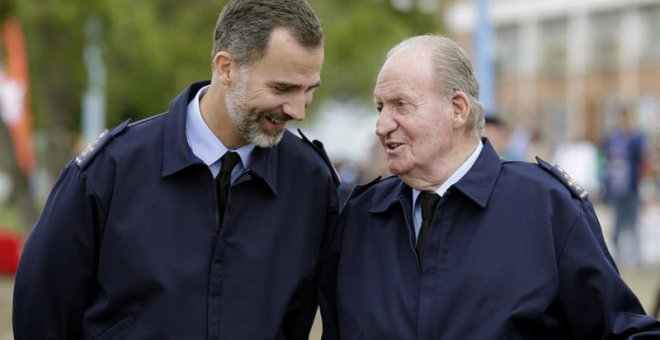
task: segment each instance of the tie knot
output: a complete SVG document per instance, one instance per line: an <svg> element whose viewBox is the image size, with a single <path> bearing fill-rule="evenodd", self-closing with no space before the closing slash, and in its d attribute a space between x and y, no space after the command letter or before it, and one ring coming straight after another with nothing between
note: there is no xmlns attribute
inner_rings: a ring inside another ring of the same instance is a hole
<svg viewBox="0 0 660 340"><path fill-rule="evenodd" d="M240 161L240 157L236 152L228 151L221 158L221 167L220 172L223 173L231 173L235 165Z"/></svg>
<svg viewBox="0 0 660 340"><path fill-rule="evenodd" d="M435 192L430 192L424 191L420 193L419 198L423 220L431 220L435 207L441 197Z"/></svg>

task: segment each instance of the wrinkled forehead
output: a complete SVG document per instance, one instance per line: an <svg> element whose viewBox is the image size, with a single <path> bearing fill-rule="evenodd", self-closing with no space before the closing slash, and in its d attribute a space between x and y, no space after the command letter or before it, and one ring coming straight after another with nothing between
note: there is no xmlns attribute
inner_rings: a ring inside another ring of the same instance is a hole
<svg viewBox="0 0 660 340"><path fill-rule="evenodd" d="M383 90L391 91L393 90L402 91L434 87L436 75L431 58L432 54L430 49L422 46L409 46L391 55L385 62L379 73L376 83L374 94L375 96Z"/></svg>

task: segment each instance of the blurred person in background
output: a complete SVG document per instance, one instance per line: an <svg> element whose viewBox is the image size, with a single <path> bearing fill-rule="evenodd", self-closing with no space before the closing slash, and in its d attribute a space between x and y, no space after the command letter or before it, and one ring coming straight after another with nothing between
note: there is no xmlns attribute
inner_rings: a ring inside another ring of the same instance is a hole
<svg viewBox="0 0 660 340"><path fill-rule="evenodd" d="M623 105L618 118L618 126L606 135L602 144L602 151L605 163L603 180L604 198L613 209L614 217L614 227L612 238L616 257L624 264L638 266L642 264L642 257L638 229L638 225L640 205L640 183L644 169L646 141L644 135L637 127L631 109ZM620 237L624 234L628 234L632 242L627 248L629 256L625 257Z"/></svg>
<svg viewBox="0 0 660 340"><path fill-rule="evenodd" d="M523 161L533 161L537 158L550 159L550 152L547 150L542 141L542 134L540 128L534 126L531 130L530 138L527 153Z"/></svg>
<svg viewBox="0 0 660 340"><path fill-rule="evenodd" d="M343 206L350 193L358 182L361 175L359 166L351 161L348 160L344 161L337 161L333 164L341 180L339 187L339 207Z"/></svg>
<svg viewBox="0 0 660 340"><path fill-rule="evenodd" d="M15 339L307 339L317 308L317 266L324 240L337 213L337 178L321 145L294 135L285 128L289 120L302 120L319 83L324 54L322 29L311 7L303 0L230 0L220 14L214 34L211 81L194 83L173 101L167 113L107 131L65 167L26 244L15 283L13 322Z"/></svg>
<svg viewBox="0 0 660 340"><path fill-rule="evenodd" d="M518 122L513 126L508 138L507 144L503 153L504 158L508 160L519 161L526 161L529 154L532 133L526 124Z"/></svg>
<svg viewBox="0 0 660 340"><path fill-rule="evenodd" d="M538 164L502 161L487 138L481 138L484 127L483 109L478 101L479 87L468 58L456 43L442 36L428 35L409 38L390 50L377 78L374 100L378 115L376 132L386 153L389 170L397 175L356 187L341 213L335 235L323 267L321 306L325 339L602 339L625 338L648 339L660 337L660 322L646 315L638 300L622 279L606 247L597 217L585 192L559 168L538 158Z"/></svg>
<svg viewBox="0 0 660 340"><path fill-rule="evenodd" d="M506 125L503 119L499 115L495 114L487 114L485 117L485 128L484 135L490 142L494 149L500 156L504 155L508 142L508 134Z"/></svg>

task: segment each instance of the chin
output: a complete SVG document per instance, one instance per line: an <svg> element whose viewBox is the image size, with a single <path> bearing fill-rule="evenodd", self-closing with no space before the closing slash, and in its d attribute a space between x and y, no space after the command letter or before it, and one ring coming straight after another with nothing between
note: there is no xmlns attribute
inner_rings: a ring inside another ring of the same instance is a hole
<svg viewBox="0 0 660 340"><path fill-rule="evenodd" d="M407 173L411 170L409 166L405 164L401 164L396 162L392 162L388 164L388 170L394 175L400 176L401 175Z"/></svg>
<svg viewBox="0 0 660 340"><path fill-rule="evenodd" d="M283 130L277 133L273 134L267 134L262 132L251 137L250 142L261 148L268 148L277 145L281 140L285 131Z"/></svg>

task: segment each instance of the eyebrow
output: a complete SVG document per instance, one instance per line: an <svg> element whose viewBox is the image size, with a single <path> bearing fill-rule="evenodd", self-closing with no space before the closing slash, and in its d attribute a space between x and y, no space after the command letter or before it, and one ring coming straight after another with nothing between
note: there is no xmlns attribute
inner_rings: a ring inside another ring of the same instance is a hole
<svg viewBox="0 0 660 340"><path fill-rule="evenodd" d="M280 87L285 89L286 90L294 89L303 88L303 85L299 84L290 83L286 82L273 81L268 83L270 87ZM320 80L307 88L307 90L318 88L321 84Z"/></svg>

